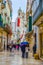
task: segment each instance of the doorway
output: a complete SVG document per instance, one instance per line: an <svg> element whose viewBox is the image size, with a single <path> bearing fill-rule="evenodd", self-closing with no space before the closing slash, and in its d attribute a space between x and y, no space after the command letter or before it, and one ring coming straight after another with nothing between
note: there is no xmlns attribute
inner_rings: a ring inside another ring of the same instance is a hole
<svg viewBox="0 0 43 65"><path fill-rule="evenodd" d="M43 33L40 33L40 56L43 57Z"/></svg>

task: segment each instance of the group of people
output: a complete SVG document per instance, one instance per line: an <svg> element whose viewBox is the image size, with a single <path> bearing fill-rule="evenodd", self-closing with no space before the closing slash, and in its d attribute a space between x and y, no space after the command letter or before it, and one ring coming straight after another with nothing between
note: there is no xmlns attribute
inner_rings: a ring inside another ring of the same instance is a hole
<svg viewBox="0 0 43 65"><path fill-rule="evenodd" d="M29 45L25 45L21 46L18 44L12 44L14 45L10 44L11 45L7 45L7 49L9 52L9 49L11 53L13 49L14 52L14 48L16 51L16 48L19 52L19 48L21 48L22 56L22 58L26 58L24 57L28 58L28 55Z"/></svg>
<svg viewBox="0 0 43 65"><path fill-rule="evenodd" d="M11 53L13 49L15 49L19 50L19 44L9 44L11 45L7 45L7 49L9 52L9 49Z"/></svg>
<svg viewBox="0 0 43 65"><path fill-rule="evenodd" d="M13 49L14 52L14 48L16 51L16 48L19 52L19 48L21 48L22 56L22 58L28 58L28 53L30 49L29 46L29 44L20 46L19 44L9 44L11 45L7 45L7 49L9 52L9 49L11 53ZM33 57L35 53L36 55L36 44L34 44L33 49Z"/></svg>
<svg viewBox="0 0 43 65"><path fill-rule="evenodd" d="M22 56L22 58L26 58L24 57L28 58L28 53L30 50L29 45L30 44L21 46ZM33 46L32 52L33 50L33 58L35 53L36 55L36 48L37 50L36 42Z"/></svg>

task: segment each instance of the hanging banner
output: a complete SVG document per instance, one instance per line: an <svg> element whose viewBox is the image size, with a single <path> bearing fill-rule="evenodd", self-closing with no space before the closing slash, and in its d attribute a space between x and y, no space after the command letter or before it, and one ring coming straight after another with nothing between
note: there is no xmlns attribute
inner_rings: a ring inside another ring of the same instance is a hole
<svg viewBox="0 0 43 65"><path fill-rule="evenodd" d="M0 15L0 26L2 27L3 26L3 22L1 14Z"/></svg>
<svg viewBox="0 0 43 65"><path fill-rule="evenodd" d="M29 32L32 31L32 16L29 16Z"/></svg>
<svg viewBox="0 0 43 65"><path fill-rule="evenodd" d="M20 18L18 18L17 21L17 25L19 28L20 24Z"/></svg>

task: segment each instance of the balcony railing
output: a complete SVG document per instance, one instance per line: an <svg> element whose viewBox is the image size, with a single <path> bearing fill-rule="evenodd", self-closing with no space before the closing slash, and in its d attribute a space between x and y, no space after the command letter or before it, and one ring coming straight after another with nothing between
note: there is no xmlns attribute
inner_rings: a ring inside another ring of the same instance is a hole
<svg viewBox="0 0 43 65"><path fill-rule="evenodd" d="M32 22L34 25L35 22L38 18L43 12L43 1L42 3L43 0L41 1L40 2L40 3L37 9L36 10L35 15L34 13Z"/></svg>

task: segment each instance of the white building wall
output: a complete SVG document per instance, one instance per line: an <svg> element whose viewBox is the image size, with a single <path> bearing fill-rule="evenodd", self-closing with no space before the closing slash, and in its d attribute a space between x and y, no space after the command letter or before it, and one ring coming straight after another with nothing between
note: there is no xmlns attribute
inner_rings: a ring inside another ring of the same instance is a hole
<svg viewBox="0 0 43 65"><path fill-rule="evenodd" d="M40 34L39 27L37 27L37 52L40 56L40 35L39 37Z"/></svg>
<svg viewBox="0 0 43 65"><path fill-rule="evenodd" d="M14 45L17 39L17 23L16 22L12 22L11 24L12 28L12 33L13 33L12 38Z"/></svg>

